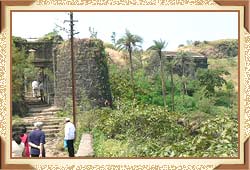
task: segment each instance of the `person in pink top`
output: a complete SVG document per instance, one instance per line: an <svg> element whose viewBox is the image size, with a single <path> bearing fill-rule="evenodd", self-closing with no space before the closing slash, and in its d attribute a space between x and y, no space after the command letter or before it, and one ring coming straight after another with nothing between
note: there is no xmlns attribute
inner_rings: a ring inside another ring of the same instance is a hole
<svg viewBox="0 0 250 170"><path fill-rule="evenodd" d="M26 157L30 157L30 150L29 152L30 148L29 150L28 140L28 136L26 127L22 127L21 130L21 135L20 136L22 143L24 143L25 148L25 152L24 156Z"/></svg>

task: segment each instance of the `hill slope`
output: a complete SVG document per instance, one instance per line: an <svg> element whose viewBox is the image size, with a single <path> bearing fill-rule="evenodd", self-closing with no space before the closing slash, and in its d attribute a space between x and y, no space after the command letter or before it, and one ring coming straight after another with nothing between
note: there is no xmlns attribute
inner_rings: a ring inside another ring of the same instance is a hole
<svg viewBox="0 0 250 170"><path fill-rule="evenodd" d="M186 46L182 45L180 45L178 50L200 53L209 58L219 58L236 57L238 54L238 40L236 39L223 39L225 40L207 41L199 42L201 41L195 41L191 44Z"/></svg>

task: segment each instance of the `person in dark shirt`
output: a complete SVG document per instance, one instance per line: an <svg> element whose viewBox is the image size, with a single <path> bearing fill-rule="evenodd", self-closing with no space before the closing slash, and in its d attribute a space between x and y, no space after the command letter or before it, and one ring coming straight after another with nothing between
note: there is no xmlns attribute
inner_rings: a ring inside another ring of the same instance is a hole
<svg viewBox="0 0 250 170"><path fill-rule="evenodd" d="M45 102L44 89L44 87L43 82L40 82L39 86L40 94L41 102Z"/></svg>
<svg viewBox="0 0 250 170"><path fill-rule="evenodd" d="M43 123L41 122L37 122L35 123L34 124L35 128L29 135L29 139L28 139L30 147L31 147L30 153L31 157L45 157L45 150L44 146L45 142L45 134L42 130L42 127Z"/></svg>

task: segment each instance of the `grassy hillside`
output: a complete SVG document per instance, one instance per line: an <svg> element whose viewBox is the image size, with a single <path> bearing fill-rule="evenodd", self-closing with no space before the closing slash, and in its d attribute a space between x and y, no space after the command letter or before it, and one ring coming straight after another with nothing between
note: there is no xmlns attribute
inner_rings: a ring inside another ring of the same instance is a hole
<svg viewBox="0 0 250 170"><path fill-rule="evenodd" d="M180 45L179 50L180 50L199 53L204 55L209 58L221 58L236 57L238 53L238 40L236 39L223 39L225 40L207 41L199 42L201 41L195 41L191 44L186 46Z"/></svg>
<svg viewBox="0 0 250 170"><path fill-rule="evenodd" d="M210 58L208 59L209 69L213 69L222 68L226 70L231 74L229 75L224 78L228 81L232 81L235 87L236 92L237 91L238 83L238 58L236 57L232 58L228 58L216 59Z"/></svg>

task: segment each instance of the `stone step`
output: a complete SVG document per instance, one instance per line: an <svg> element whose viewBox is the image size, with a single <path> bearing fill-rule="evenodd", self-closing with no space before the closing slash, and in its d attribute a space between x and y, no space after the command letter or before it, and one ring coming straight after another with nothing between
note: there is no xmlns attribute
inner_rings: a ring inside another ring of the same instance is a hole
<svg viewBox="0 0 250 170"><path fill-rule="evenodd" d="M52 113L56 113L58 111L62 111L58 109L47 109L47 107L44 107L42 111L42 109L29 109L29 113L31 114L34 113L48 113L48 112Z"/></svg>
<svg viewBox="0 0 250 170"><path fill-rule="evenodd" d="M64 123L56 122L43 122L43 128L52 127L60 127L64 126ZM23 123L19 125L15 125L11 127L14 128L15 128L19 129L23 127L24 125L26 128L30 128L35 127L32 125L34 125L32 121L32 123L26 122L28 123Z"/></svg>
<svg viewBox="0 0 250 170"><path fill-rule="evenodd" d="M49 107L50 105L46 103L35 103L29 104L30 103L27 104L30 109L37 108L38 109L42 107Z"/></svg>
<svg viewBox="0 0 250 170"><path fill-rule="evenodd" d="M41 106L38 108L30 108L29 111L31 113L40 112L44 112L48 111L55 112L63 110L59 108L54 106L45 106L41 107Z"/></svg>
<svg viewBox="0 0 250 170"><path fill-rule="evenodd" d="M49 129L57 129L62 130L63 126L59 125L45 125L41 128L44 130ZM33 130L34 128L34 126L27 126L27 128L26 126L27 130Z"/></svg>
<svg viewBox="0 0 250 170"><path fill-rule="evenodd" d="M24 98L27 102L32 101L40 101L40 98L38 96L37 98L32 96L25 96L25 98Z"/></svg>
<svg viewBox="0 0 250 170"><path fill-rule="evenodd" d="M58 133L62 130L60 129L42 129L42 130L45 134L46 135L52 133L53 134ZM27 130L28 134L29 133L33 130Z"/></svg>
<svg viewBox="0 0 250 170"><path fill-rule="evenodd" d="M27 103L30 102L41 102L40 97L36 98L31 96L32 97L29 96L28 98L26 95L25 100Z"/></svg>
<svg viewBox="0 0 250 170"><path fill-rule="evenodd" d="M64 120L65 119L60 117L56 117L53 115L49 115L45 116L43 115L37 116L29 115L29 116L22 119L22 120L26 121L24 120L37 120L37 119L45 121L59 121L59 122Z"/></svg>
<svg viewBox="0 0 250 170"><path fill-rule="evenodd" d="M24 121L23 125L24 124L27 126L33 126L35 122L42 122L44 126L45 125L50 125L63 124L63 120L60 121L56 120L50 120L42 118L35 118L33 119L28 119L24 120Z"/></svg>
<svg viewBox="0 0 250 170"><path fill-rule="evenodd" d="M39 97L27 96L26 95L24 99L28 101L39 101L40 99L40 96L38 94Z"/></svg>
<svg viewBox="0 0 250 170"><path fill-rule="evenodd" d="M27 122L42 121L42 122L47 121L51 122L52 121L63 122L64 120L64 118L59 118L49 115L45 116L41 115L42 116L29 116L22 119L24 121L27 123Z"/></svg>
<svg viewBox="0 0 250 170"><path fill-rule="evenodd" d="M62 131L62 129L44 129L41 131L44 131L46 138L50 138L48 137L53 138L58 136L60 131ZM18 133L19 133L21 132L16 129L14 129L11 131ZM29 133L33 130L27 130L27 133Z"/></svg>
<svg viewBox="0 0 250 170"><path fill-rule="evenodd" d="M44 125L42 129L44 130L48 130L53 129L63 130L64 126L59 124L55 124L57 125ZM13 128L12 126L12 131L20 132L19 131L21 130L22 126L14 126ZM34 129L34 126L31 126L27 125L26 127L27 131L30 131Z"/></svg>
<svg viewBox="0 0 250 170"><path fill-rule="evenodd" d="M43 122L44 126L49 125L63 125L63 123L64 125L63 120L58 121L52 120L47 120L45 121L41 119L35 119L37 120L31 119L33 120L23 120L27 122L23 123L25 126L33 126L33 124L37 121L39 121Z"/></svg>
<svg viewBox="0 0 250 170"><path fill-rule="evenodd" d="M63 144L64 140L64 136L59 136L58 138L48 137L46 139L46 144L51 148L56 148L55 144L54 146L49 146L50 144L61 143Z"/></svg>
<svg viewBox="0 0 250 170"><path fill-rule="evenodd" d="M52 116L57 112L48 111L44 111L46 112L29 112L28 115L37 116Z"/></svg>
<svg viewBox="0 0 250 170"><path fill-rule="evenodd" d="M33 103L41 103L41 102L40 98L37 99L25 98L25 102L28 103L32 104Z"/></svg>
<svg viewBox="0 0 250 170"><path fill-rule="evenodd" d="M47 138L54 138L58 136L60 134L53 132L54 133L46 132L45 133L46 140L47 142ZM32 131L27 131L29 133Z"/></svg>
<svg viewBox="0 0 250 170"><path fill-rule="evenodd" d="M58 136L58 134L56 133L45 133L46 140L47 142L47 138L53 138Z"/></svg>
<svg viewBox="0 0 250 170"><path fill-rule="evenodd" d="M56 143L54 142L59 143L63 143L64 141L64 136L59 136L59 138L47 137L46 141L48 141L45 143L49 144L52 143ZM56 147L55 145L54 147Z"/></svg>

